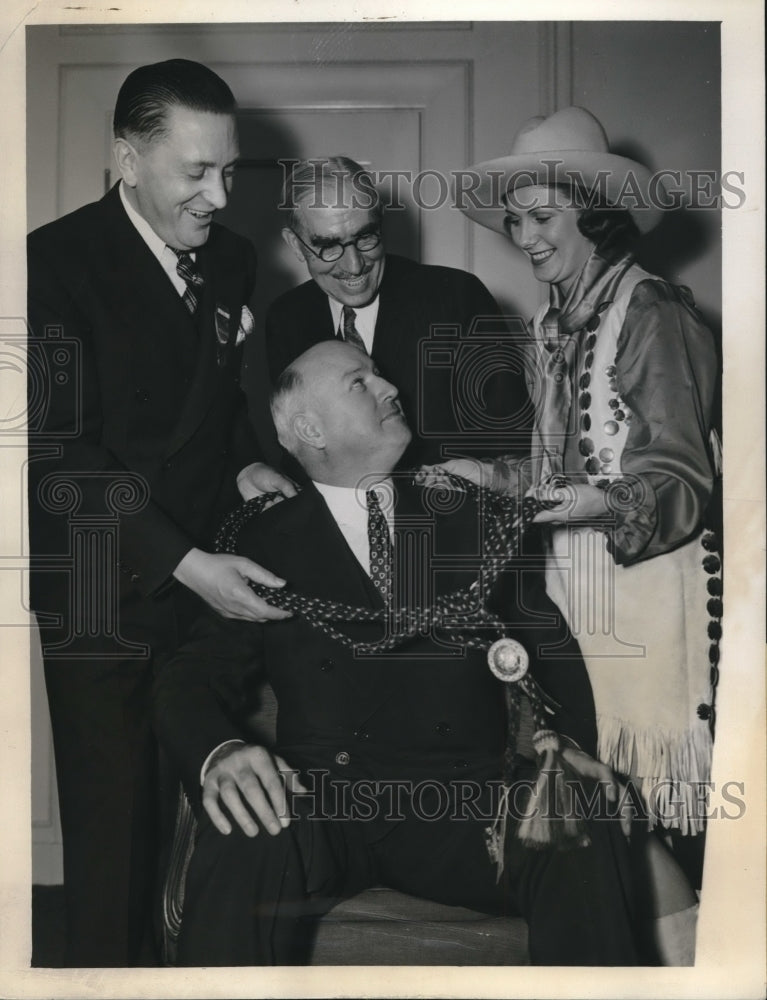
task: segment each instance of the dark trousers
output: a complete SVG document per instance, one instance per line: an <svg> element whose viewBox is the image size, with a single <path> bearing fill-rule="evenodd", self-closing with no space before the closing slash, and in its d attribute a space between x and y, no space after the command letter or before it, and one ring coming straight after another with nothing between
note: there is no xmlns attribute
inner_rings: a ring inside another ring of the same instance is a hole
<svg viewBox="0 0 767 1000"><path fill-rule="evenodd" d="M445 818L431 821L412 815L392 825L387 834L370 841L370 830L358 821L308 818L299 798L294 801L298 817L275 837L262 830L253 838L246 837L234 822L232 834L223 837L204 815L201 821L187 879L179 949L179 965L287 965L307 962L315 919L339 900L374 885L385 885L413 895L493 914L522 915L528 921L531 961L540 965L637 965L625 842L615 821L596 821L590 825L591 846L569 850L530 850L511 838L505 871L498 883L484 843L485 820Z"/></svg>
<svg viewBox="0 0 767 1000"><path fill-rule="evenodd" d="M158 753L150 722L150 696L154 673L179 642L199 605L191 594L179 588L152 602L136 597L121 603L120 633L125 640L149 645L147 657L88 658L78 655L87 649L85 642L69 649L67 657L44 655L61 636L61 630L41 627L46 685L53 736L63 840L66 941L65 964L74 967L102 967L158 964L152 924L153 897L157 886L160 833L159 815L168 797L168 810L174 807L179 779L158 766ZM167 797L158 783L158 773L166 775Z"/></svg>

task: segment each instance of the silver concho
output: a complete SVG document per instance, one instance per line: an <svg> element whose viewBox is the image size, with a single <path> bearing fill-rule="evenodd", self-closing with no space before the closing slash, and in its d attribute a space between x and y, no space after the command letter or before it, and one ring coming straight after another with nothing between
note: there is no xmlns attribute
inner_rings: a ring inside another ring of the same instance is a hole
<svg viewBox="0 0 767 1000"><path fill-rule="evenodd" d="M523 645L514 639L504 637L494 642L488 650L487 657L489 666L493 674L502 681L512 683L521 679L527 672L529 665L529 656Z"/></svg>

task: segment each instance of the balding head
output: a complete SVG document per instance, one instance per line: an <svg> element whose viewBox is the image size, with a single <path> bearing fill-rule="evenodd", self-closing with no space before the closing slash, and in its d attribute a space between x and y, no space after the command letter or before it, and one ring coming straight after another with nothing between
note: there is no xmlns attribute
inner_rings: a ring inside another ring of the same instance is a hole
<svg viewBox="0 0 767 1000"><path fill-rule="evenodd" d="M389 474L400 458L411 437L393 386L381 377L368 355L345 342L330 340L317 343L294 361L278 379L271 401L273 418L280 442L300 463L312 479L334 485L355 486L364 476Z"/></svg>

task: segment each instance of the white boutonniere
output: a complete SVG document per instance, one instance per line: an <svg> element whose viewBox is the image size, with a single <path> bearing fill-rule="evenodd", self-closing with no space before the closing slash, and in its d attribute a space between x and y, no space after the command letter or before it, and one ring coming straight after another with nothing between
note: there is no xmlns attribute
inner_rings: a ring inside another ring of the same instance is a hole
<svg viewBox="0 0 767 1000"><path fill-rule="evenodd" d="M247 339L252 333L255 328L254 317L246 304L242 308L240 322L237 335L236 345L239 345Z"/></svg>
<svg viewBox="0 0 767 1000"><path fill-rule="evenodd" d="M231 315L224 307L217 305L215 312L215 324L217 340L217 361L220 367L225 363L225 349L230 339ZM253 315L247 306L243 306L240 317L235 346L242 344L253 331L255 325Z"/></svg>
<svg viewBox="0 0 767 1000"><path fill-rule="evenodd" d="M217 362L219 366L223 366L225 362L225 350L229 341L230 313L218 304L215 311L215 326L217 341Z"/></svg>

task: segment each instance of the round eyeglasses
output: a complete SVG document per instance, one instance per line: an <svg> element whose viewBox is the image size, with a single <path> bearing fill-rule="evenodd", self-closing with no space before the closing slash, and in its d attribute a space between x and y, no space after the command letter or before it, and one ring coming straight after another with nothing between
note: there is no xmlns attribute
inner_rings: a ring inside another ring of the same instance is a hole
<svg viewBox="0 0 767 1000"><path fill-rule="evenodd" d="M353 239L345 242L335 242L324 245L318 250L306 243L295 231L290 229L302 245L318 258L327 263L333 262L341 258L349 246L354 246L358 252L363 253L371 252L378 247L381 241L381 232L374 231L360 234Z"/></svg>

